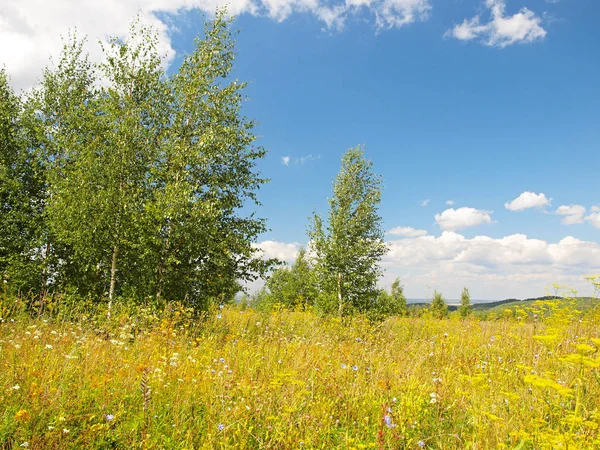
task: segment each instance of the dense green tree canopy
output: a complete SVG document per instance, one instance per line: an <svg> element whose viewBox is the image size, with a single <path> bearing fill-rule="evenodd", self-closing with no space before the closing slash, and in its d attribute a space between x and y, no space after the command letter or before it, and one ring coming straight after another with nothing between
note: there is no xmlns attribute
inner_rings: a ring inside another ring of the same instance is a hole
<svg viewBox="0 0 600 450"><path fill-rule="evenodd" d="M43 218L45 194L45 176L38 152L39 145L36 139L36 126L30 104L21 100L11 88L4 70L0 71L0 276L10 290L16 293L40 292L46 289L49 275L45 268L46 253L48 249L44 246L45 226Z"/></svg>
<svg viewBox="0 0 600 450"><path fill-rule="evenodd" d="M27 109L10 89L3 72L0 76L0 111L2 228L7 230L0 243L0 268L5 276L18 265L16 261L32 266L34 261L43 261L40 282L48 288L61 288L96 299L123 295L143 300L150 298L183 300L202 309L214 298L221 302L231 300L244 281L254 280L268 269L273 261L263 261L252 244L266 228L265 221L246 211L259 204L256 191L266 182L256 170L256 161L266 155L264 148L255 145L254 122L241 114L245 84L231 77L235 55L235 41L224 11L219 11L215 19L206 23L203 37L197 39L194 51L184 59L178 71L168 77L163 70L155 32L135 21L127 39L112 39L103 47L105 62L93 65L83 51L83 41L71 36L54 68L46 70L40 85L27 97ZM42 218L44 233L34 220Z"/></svg>

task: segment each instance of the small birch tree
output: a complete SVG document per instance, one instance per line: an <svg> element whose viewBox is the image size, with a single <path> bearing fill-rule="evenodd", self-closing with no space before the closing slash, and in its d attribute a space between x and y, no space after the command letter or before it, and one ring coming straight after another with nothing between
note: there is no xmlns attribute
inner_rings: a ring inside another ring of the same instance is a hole
<svg viewBox="0 0 600 450"><path fill-rule="evenodd" d="M340 316L354 312L366 312L376 305L378 293L377 282L382 273L378 263L387 250L378 209L381 198L382 180L373 170L373 163L365 159L362 147L358 146L348 150L342 158L341 168L333 184L333 196L329 201L329 211L327 223L315 211L309 230L311 246L315 253L315 266L321 291L319 305L325 312L335 312Z"/></svg>

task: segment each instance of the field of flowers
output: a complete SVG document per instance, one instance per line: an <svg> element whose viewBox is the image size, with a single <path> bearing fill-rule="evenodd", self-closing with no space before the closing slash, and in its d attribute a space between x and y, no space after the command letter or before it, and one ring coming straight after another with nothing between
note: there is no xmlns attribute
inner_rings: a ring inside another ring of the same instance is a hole
<svg viewBox="0 0 600 450"><path fill-rule="evenodd" d="M421 449L496 449L600 449L599 309L582 312L567 301L538 302L529 310L518 308L506 311L505 317L492 321L420 318L391 318L380 324L358 318L321 318L307 312L280 312L264 314L231 306L215 310L202 319L193 318L188 310L172 305L160 312L145 309L114 311L110 318L98 313L74 312L67 316L44 314L35 319L4 302L0 327L0 448L61 449L73 448L210 449Z"/></svg>

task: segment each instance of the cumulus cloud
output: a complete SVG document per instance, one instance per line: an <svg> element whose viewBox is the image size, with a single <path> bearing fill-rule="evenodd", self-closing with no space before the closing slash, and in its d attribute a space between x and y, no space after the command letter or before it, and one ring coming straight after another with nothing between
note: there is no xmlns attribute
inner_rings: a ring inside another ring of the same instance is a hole
<svg viewBox="0 0 600 450"><path fill-rule="evenodd" d="M600 273L600 243L582 240L569 236L554 242L532 238L523 234L515 234L499 238L481 235L470 238L453 231L444 231L438 236L416 233L420 231L410 227L397 227L399 239L387 240L389 250L382 261L385 274L381 284L387 287L397 276L401 278L409 298L428 298L433 288L440 289L448 299L458 299L463 286L469 287L474 299L524 298L545 295L551 283L558 283L579 289L581 295L588 295L592 287L582 278L586 274ZM263 250L266 257L276 257L291 263L295 260L300 244L274 241L265 241L255 245ZM600 213L599 207L594 213Z"/></svg>
<svg viewBox="0 0 600 450"><path fill-rule="evenodd" d="M378 28L383 29L398 28L416 21L426 19L431 8L430 0L385 0L378 2L374 2L370 4L376 17L376 21Z"/></svg>
<svg viewBox="0 0 600 450"><path fill-rule="evenodd" d="M523 234L516 234L497 239L486 236L477 236L470 239L458 233L451 231L445 231L438 237L429 235L408 239L401 239L389 241L390 251L386 257L386 261L393 261L401 265L411 266L430 262L449 261L473 264L490 268L495 268L508 266L545 265L552 265L566 268L595 269L600 268L600 243L585 241L569 236L553 244L543 240L529 238Z"/></svg>
<svg viewBox="0 0 600 450"><path fill-rule="evenodd" d="M421 200L419 203L420 206L425 207L429 205L430 199L424 199L426 200Z"/></svg>
<svg viewBox="0 0 600 450"><path fill-rule="evenodd" d="M520 298L544 295L546 287L554 283L561 283L588 292L590 285L583 280L583 275L600 272L600 243L585 241L568 236L555 243L534 239L522 234L516 234L497 239L481 235L470 239L456 232L446 231L439 236L425 236L388 241L390 249L383 262L386 269L385 282L390 282L397 276L401 277L407 288L407 295L424 298L430 294L426 286L433 286L443 290L449 298L459 298L461 288L468 285L476 299Z"/></svg>
<svg viewBox="0 0 600 450"><path fill-rule="evenodd" d="M538 194L533 192L525 191L512 201L505 203L505 208L512 211L521 211L526 209L535 208L539 208L545 206L550 205L552 199L547 199L544 193L540 193Z"/></svg>
<svg viewBox="0 0 600 450"><path fill-rule="evenodd" d="M266 240L255 244L253 246L261 251L264 258L275 258L290 263L296 260L300 244L296 242L292 243L288 243L270 240Z"/></svg>
<svg viewBox="0 0 600 450"><path fill-rule="evenodd" d="M595 206L590 209L590 213L589 215L585 217L585 220L590 222L593 226L600 229L600 207L596 206Z"/></svg>
<svg viewBox="0 0 600 450"><path fill-rule="evenodd" d="M525 7L513 15L506 15L506 0L486 0L485 5L491 14L488 22L483 22L480 15L465 20L447 32L446 35L457 39L466 41L476 39L481 40L485 45L498 47L502 48L517 43L526 43L541 40L546 36L547 32L541 25L542 19L529 9Z"/></svg>
<svg viewBox="0 0 600 450"><path fill-rule="evenodd" d="M100 2L93 0L57 0L51 1L25 0L7 0L0 3L0 59L5 65L15 87L26 89L32 86L41 76L41 69L49 64L49 55L57 56L62 48L61 35L65 36L75 27L80 37L88 35L91 44L88 48L92 60L98 60L102 57L97 41L106 41L109 36L124 37L127 33L131 19L139 13L142 22L154 26L159 33L161 54L166 55L166 65L173 59L175 53L172 46L171 33L177 29L173 24L178 14L191 10L212 14L218 6L227 6L229 14L249 14L266 17L280 22L297 12L311 14L324 23L328 29L341 29L349 16L358 14L364 11L374 17L376 28L397 28L416 21L425 20L431 7L431 0L337 0L333 3L321 0L107 0Z"/></svg>
<svg viewBox="0 0 600 450"><path fill-rule="evenodd" d="M387 234L396 236L407 237L415 237L424 236L429 233L425 230L416 229L411 227L399 227L401 226L390 229Z"/></svg>
<svg viewBox="0 0 600 450"><path fill-rule="evenodd" d="M462 207L457 209L451 208L446 210L441 213L435 215L435 220L442 230L447 231L452 231L480 225L484 223L492 224L491 216L492 212L468 207Z"/></svg>
<svg viewBox="0 0 600 450"><path fill-rule="evenodd" d="M555 215L556 214L564 216L561 222L568 225L573 224L580 224L584 223L584 216L586 212L586 208L581 205L563 205L556 209Z"/></svg>
<svg viewBox="0 0 600 450"><path fill-rule="evenodd" d="M284 156L286 157L282 157L282 164L285 164L283 165L289 166L290 160L290 156Z"/></svg>

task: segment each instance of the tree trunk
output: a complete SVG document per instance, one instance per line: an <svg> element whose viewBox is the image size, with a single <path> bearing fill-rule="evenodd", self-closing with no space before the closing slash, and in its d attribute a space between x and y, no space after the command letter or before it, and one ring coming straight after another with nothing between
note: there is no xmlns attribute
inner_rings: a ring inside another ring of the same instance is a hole
<svg viewBox="0 0 600 450"><path fill-rule="evenodd" d="M158 280L157 283L156 300L160 301L162 295L164 279L164 271L165 259L164 255L162 255L157 269L157 276Z"/></svg>
<svg viewBox="0 0 600 450"><path fill-rule="evenodd" d="M113 249L112 259L111 272L110 286L109 293L108 312L108 316L110 317L110 313L112 305L112 301L114 297L114 294L116 282L117 261L118 253L118 248L116 245Z"/></svg>
<svg viewBox="0 0 600 450"><path fill-rule="evenodd" d="M163 291L164 280L164 276L166 269L166 262L168 258L168 254L170 249L170 243L169 239L171 226L170 228L170 224L167 228L167 237L166 237L159 265L157 269L158 280L158 284L156 296L157 301L161 299Z"/></svg>
<svg viewBox="0 0 600 450"><path fill-rule="evenodd" d="M338 309L339 317L341 318L343 314L343 306L342 285L342 274L338 273L338 302Z"/></svg>
<svg viewBox="0 0 600 450"><path fill-rule="evenodd" d="M48 284L49 273L48 266L48 256L50 249L50 245L48 241L45 246L43 265L41 285L40 298L40 303L38 311L38 315L39 317L42 313L45 305L46 299L48 292L47 284Z"/></svg>
<svg viewBox="0 0 600 450"><path fill-rule="evenodd" d="M163 282L162 275L162 269L161 271L159 267L159 275L158 286L156 294L156 300L159 301L161 300L162 294L162 286Z"/></svg>

